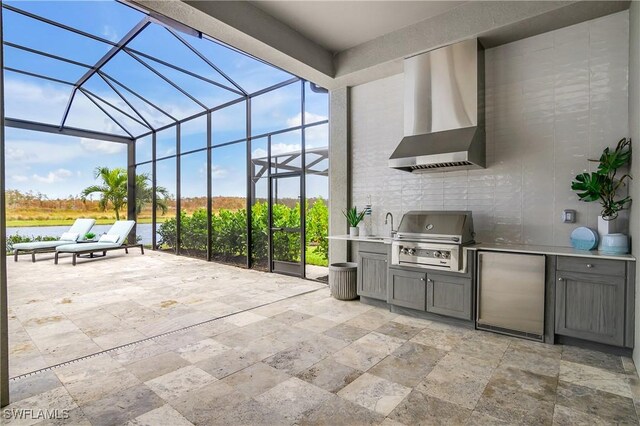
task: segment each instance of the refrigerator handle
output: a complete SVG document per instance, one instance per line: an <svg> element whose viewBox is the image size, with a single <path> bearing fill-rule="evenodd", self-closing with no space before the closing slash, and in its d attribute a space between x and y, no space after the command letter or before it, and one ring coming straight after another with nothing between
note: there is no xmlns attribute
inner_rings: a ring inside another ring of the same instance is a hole
<svg viewBox="0 0 640 426"><path fill-rule="evenodd" d="M483 252L477 251L476 278L476 322L480 321L481 315L480 297L481 291L481 269Z"/></svg>

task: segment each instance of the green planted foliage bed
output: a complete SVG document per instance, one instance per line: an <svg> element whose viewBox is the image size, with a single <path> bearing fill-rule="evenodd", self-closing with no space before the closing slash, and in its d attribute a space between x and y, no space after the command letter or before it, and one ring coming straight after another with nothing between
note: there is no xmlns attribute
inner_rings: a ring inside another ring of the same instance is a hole
<svg viewBox="0 0 640 426"><path fill-rule="evenodd" d="M212 251L214 259L234 263L242 264L247 255L246 242L246 227L247 215L245 209L235 210L222 209L212 216ZM328 207L324 200L318 199L307 207L306 230L307 263L325 267L328 263ZM206 258L207 238L207 209L198 209L191 215L183 213L181 217L181 252ZM268 208L266 202L259 202L252 206L252 253L254 262L260 264L265 263L268 258ZM298 233L276 232L274 236L274 260L300 262L300 238ZM293 208L282 205L274 205L273 216L273 227L298 228L300 224L300 205L296 204ZM158 230L160 236L159 247L176 248L176 220L172 217L161 224ZM45 236L29 237L15 234L7 237L7 253L13 253L13 244L25 242L57 240L56 236Z"/></svg>
<svg viewBox="0 0 640 426"><path fill-rule="evenodd" d="M238 259L247 256L246 237L247 214L245 209L234 210L220 209L217 213L212 215L212 252L216 258L227 259ZM316 199L311 206L307 205L306 226L306 246L312 248L312 255L308 256L307 262L316 265L326 266L328 257L328 207L324 200ZM207 242L207 211L202 208L189 215L181 213L181 250L197 252L206 252ZM252 205L252 255L255 262L265 261L268 257L268 207L266 202L260 202ZM300 262L300 238L298 233L276 232L274 236L274 260ZM281 228L300 228L300 206L298 202L293 208L278 204L273 206L273 226ZM158 233L160 237L159 246L176 247L176 219L169 219L159 226Z"/></svg>
<svg viewBox="0 0 640 426"><path fill-rule="evenodd" d="M44 241L54 241L58 239L58 237L52 236L37 236L33 237L21 235L17 234L7 236L6 244L6 248L7 254L13 254L13 245L19 243L37 242Z"/></svg>

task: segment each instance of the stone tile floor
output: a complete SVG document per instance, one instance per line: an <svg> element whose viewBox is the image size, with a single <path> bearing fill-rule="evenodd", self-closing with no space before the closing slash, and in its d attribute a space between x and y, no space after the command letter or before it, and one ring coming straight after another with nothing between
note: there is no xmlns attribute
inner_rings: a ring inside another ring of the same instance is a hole
<svg viewBox="0 0 640 426"><path fill-rule="evenodd" d="M115 283L126 280L133 287L143 286L150 274L185 299L207 297L207 304L245 304L241 297L254 298L253 289L271 293L314 285L316 290L127 347L10 382L13 402L7 409L47 409L70 410L69 424L187 425L310 424L336 425L381 424L385 425L444 424L639 424L636 408L640 402L640 382L631 359L568 346L553 346L402 316L355 302L342 302L332 299L327 288L300 280L242 270L154 253L143 261L129 258L144 269L134 273L135 268L112 258L111 280ZM97 263L92 268L67 268L76 280L90 282L84 271L97 275L107 270ZM164 297L157 297L147 302L158 310ZM177 280L194 286L184 290L170 282ZM34 422L5 419L4 424L30 424ZM224 289L237 290L240 285L245 291L225 293ZM128 320L121 319L112 334ZM146 296L164 289L159 285ZM269 285L279 289L267 292ZM106 298L109 290L101 286Z"/></svg>
<svg viewBox="0 0 640 426"><path fill-rule="evenodd" d="M37 263L32 263L29 256L21 257L17 263L8 260L8 292L11 365L10 376L14 377L22 374L205 321L238 312L325 286L320 283L271 274L266 274L164 253L149 251L143 256L134 249L128 256L123 252L110 252L107 258L83 261L73 268L69 258L62 258L59 265L53 265L52 255L39 255ZM241 326L260 319L245 314L234 317L234 325Z"/></svg>

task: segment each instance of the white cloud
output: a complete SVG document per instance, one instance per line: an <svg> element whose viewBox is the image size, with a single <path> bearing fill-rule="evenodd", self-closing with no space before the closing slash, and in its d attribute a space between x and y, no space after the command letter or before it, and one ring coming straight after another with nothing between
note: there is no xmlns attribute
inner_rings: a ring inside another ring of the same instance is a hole
<svg viewBox="0 0 640 426"><path fill-rule="evenodd" d="M290 144L280 143L272 144L271 151L272 156L289 153L293 153L298 152L302 149L300 144Z"/></svg>
<svg viewBox="0 0 640 426"><path fill-rule="evenodd" d="M6 160L9 161L23 161L28 158L27 157L25 150L8 146L6 148Z"/></svg>
<svg viewBox="0 0 640 426"><path fill-rule="evenodd" d="M88 157L87 153L75 146L59 139L46 141L42 140L16 139L8 138L6 142L7 156L7 166L18 166L23 167L27 165L49 164L49 165L62 163L75 160L81 157ZM38 134L44 139L46 139L45 134Z"/></svg>
<svg viewBox="0 0 640 426"><path fill-rule="evenodd" d="M71 92L71 89L62 89L61 86L50 83L35 84L15 78L15 74L9 74L5 79L5 94L6 116L10 117L55 124L60 122L61 117Z"/></svg>
<svg viewBox="0 0 640 426"><path fill-rule="evenodd" d="M253 150L252 154L252 158L254 159L265 158L268 156L268 152L265 150L261 148L256 148L258 149Z"/></svg>
<svg viewBox="0 0 640 426"><path fill-rule="evenodd" d="M328 126L329 125L325 124L307 128L305 132L305 142L306 148L323 147L327 147L329 143Z"/></svg>
<svg viewBox="0 0 640 426"><path fill-rule="evenodd" d="M13 181L18 182L23 182L28 181L29 178L27 176L21 175L13 175L10 177Z"/></svg>
<svg viewBox="0 0 640 426"><path fill-rule="evenodd" d="M211 176L214 178L222 178L228 175L228 170L219 166L215 165L212 165Z"/></svg>
<svg viewBox="0 0 640 426"><path fill-rule="evenodd" d="M157 158L167 157L169 156L176 155L176 149L175 147L171 147L157 153Z"/></svg>
<svg viewBox="0 0 640 426"><path fill-rule="evenodd" d="M104 25L102 29L102 33L103 37L109 40L114 42L118 41L120 37L119 36L116 30L112 26L108 25Z"/></svg>
<svg viewBox="0 0 640 426"><path fill-rule="evenodd" d="M278 155L298 152L302 149L300 144L273 143L272 142L271 150L272 157ZM252 151L252 158L256 159L259 158L265 158L268 156L268 152L264 149L258 148Z"/></svg>
<svg viewBox="0 0 640 426"><path fill-rule="evenodd" d="M308 123L313 123L329 119L327 117L322 115L316 114L309 112L305 112L305 123L310 124ZM303 114L299 113L294 116L287 119L287 126L290 127L301 126L301 118Z"/></svg>
<svg viewBox="0 0 640 426"><path fill-rule="evenodd" d="M125 144L114 142L102 141L84 138L81 138L80 143L83 149L88 152L93 153L112 154L116 154L124 152L126 148Z"/></svg>
<svg viewBox="0 0 640 426"><path fill-rule="evenodd" d="M8 74L5 78L5 94L6 116L8 117L59 125L71 92L68 88L58 84L46 82L34 82L23 77L18 77L13 74ZM94 105L85 95L76 94L66 122L68 126L108 133L127 135L111 119ZM167 97L160 100L153 98L154 103L174 117L183 118L201 111L201 109L187 98L177 93L173 96ZM149 105L131 97L127 97L135 107L152 125L157 127L168 124L171 120ZM104 99L135 117L135 112L126 104L110 89L102 90L91 87L92 91ZM135 135L144 132L146 128L114 111L117 119Z"/></svg>
<svg viewBox="0 0 640 426"><path fill-rule="evenodd" d="M32 179L40 183L52 184L58 182L63 181L74 175L70 170L60 168L54 171L49 172L46 176L41 176L37 174L32 174Z"/></svg>

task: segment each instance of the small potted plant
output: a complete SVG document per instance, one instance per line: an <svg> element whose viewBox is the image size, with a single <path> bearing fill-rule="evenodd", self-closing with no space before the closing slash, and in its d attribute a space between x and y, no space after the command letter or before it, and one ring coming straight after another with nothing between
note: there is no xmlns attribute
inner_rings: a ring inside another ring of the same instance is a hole
<svg viewBox="0 0 640 426"><path fill-rule="evenodd" d="M349 234L351 237L355 237L359 236L359 231L358 224L364 219L365 211L358 212L357 207L348 208L347 212L343 211L343 215L345 216L349 225Z"/></svg>
<svg viewBox="0 0 640 426"><path fill-rule="evenodd" d="M571 186L572 190L576 191L580 200L587 202L599 201L602 206L601 214L598 218L598 230L601 236L616 232L615 223L619 212L627 207L631 201L631 197L618 195L618 190L625 185L626 180L632 179L630 175L625 174L618 178L617 176L618 169L628 164L631 157L631 139L623 138L618 143L615 149L605 148L599 160L588 160L599 163L597 171L589 173L583 173L576 176Z"/></svg>
<svg viewBox="0 0 640 426"><path fill-rule="evenodd" d="M84 238L88 241L93 241L95 239L96 235L96 234L92 232L89 232L85 234Z"/></svg>

